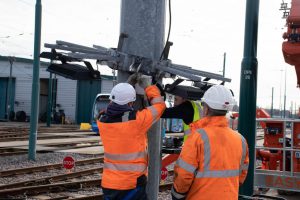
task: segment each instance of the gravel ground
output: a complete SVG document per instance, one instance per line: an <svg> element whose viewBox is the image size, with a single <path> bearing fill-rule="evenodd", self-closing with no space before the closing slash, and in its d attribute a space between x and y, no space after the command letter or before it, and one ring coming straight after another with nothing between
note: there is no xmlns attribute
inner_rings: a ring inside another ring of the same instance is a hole
<svg viewBox="0 0 300 200"><path fill-rule="evenodd" d="M172 200L171 196L170 191L163 191L165 192L160 192L158 196L158 200Z"/></svg>

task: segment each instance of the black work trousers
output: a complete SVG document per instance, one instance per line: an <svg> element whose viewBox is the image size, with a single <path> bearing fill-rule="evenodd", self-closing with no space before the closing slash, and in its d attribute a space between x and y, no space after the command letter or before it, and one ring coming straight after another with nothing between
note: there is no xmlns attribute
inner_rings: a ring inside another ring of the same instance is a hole
<svg viewBox="0 0 300 200"><path fill-rule="evenodd" d="M126 190L118 190L102 188L102 189L104 196L104 200L147 200L146 189L146 185L142 185L144 186L138 186L134 189Z"/></svg>

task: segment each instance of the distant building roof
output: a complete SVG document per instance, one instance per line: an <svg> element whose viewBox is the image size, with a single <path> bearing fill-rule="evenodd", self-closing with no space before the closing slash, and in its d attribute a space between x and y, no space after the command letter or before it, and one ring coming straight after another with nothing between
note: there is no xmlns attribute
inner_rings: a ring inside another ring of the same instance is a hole
<svg viewBox="0 0 300 200"><path fill-rule="evenodd" d="M14 57L16 60L16 62L20 62L24 63L33 64L33 59L24 58L18 57ZM109 75L101 75L101 79L106 80L113 80L113 76ZM9 57L12 57L10 56L1 56L0 54L0 61L8 61ZM48 65L51 63L42 61L40 63L43 65L49 66Z"/></svg>
<svg viewBox="0 0 300 200"><path fill-rule="evenodd" d="M33 64L33 59L24 58L18 57L14 57L16 60L16 62L21 62L26 63ZM9 57L12 57L10 56L1 56L0 54L0 61L8 61ZM49 62L45 62L41 61L40 63L44 65L49 65Z"/></svg>

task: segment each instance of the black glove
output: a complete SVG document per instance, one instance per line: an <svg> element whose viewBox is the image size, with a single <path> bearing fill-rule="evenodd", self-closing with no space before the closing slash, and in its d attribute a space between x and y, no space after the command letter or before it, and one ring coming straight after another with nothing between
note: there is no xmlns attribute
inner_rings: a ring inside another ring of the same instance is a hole
<svg viewBox="0 0 300 200"><path fill-rule="evenodd" d="M140 87L144 89L149 86L151 85L151 76L143 75L139 75L137 79L137 81Z"/></svg>
<svg viewBox="0 0 300 200"><path fill-rule="evenodd" d="M157 86L160 91L160 94L163 98L165 102L166 99L166 94L161 84L159 83L154 84Z"/></svg>

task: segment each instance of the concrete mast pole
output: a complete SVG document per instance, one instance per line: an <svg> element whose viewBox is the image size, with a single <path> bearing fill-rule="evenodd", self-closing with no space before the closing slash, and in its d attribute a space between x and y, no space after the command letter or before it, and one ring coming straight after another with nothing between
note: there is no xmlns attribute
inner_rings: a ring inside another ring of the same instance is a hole
<svg viewBox="0 0 300 200"><path fill-rule="evenodd" d="M153 0L149 1L145 0L121 0L121 7L120 32L128 35L123 45L122 51L126 53L137 55L157 60L159 60L164 46L165 24L165 0ZM160 123L155 123L150 130L148 134L148 149L149 157L148 180L147 191L149 199L153 200L157 199L161 172L161 136L160 134L161 130ZM123 82L127 80L129 74L126 72L118 71L118 82Z"/></svg>

